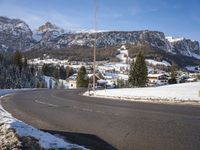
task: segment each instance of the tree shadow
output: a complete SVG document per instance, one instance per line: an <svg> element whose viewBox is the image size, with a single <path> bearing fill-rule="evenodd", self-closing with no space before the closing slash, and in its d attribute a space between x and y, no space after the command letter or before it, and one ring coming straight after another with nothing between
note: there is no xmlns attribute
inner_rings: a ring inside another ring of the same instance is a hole
<svg viewBox="0 0 200 150"><path fill-rule="evenodd" d="M73 144L77 144L85 147L92 150L118 150L112 146L105 141L94 135L90 134L78 133L72 132L58 131L46 130L40 129L43 131L50 133L54 135L59 136L63 138Z"/></svg>

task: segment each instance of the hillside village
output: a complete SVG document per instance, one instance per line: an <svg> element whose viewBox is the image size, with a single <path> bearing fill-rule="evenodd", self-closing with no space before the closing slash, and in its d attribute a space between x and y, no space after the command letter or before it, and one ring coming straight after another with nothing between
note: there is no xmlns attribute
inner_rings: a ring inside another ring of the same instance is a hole
<svg viewBox="0 0 200 150"><path fill-rule="evenodd" d="M99 61L97 63L95 78L96 78L96 84L97 88L119 88L128 87L128 83L130 67L130 63L134 60L129 57L128 50L124 44L117 50L118 54L117 52L116 58L120 60L119 62ZM59 67L63 66L64 68L69 67L73 69L73 73L65 79L56 79L51 76L44 76L46 83L48 88L58 88L72 89L77 88L76 83L77 73L81 66L83 66L86 68L90 82L89 86L91 86L93 75L92 70L93 66L93 62L86 62L74 61L62 60L51 58L47 55L44 54L43 59L39 58L32 59L28 60L28 64L36 66L40 70L42 70L43 65L47 64L52 66ZM159 61L151 59L146 59L146 63L148 67L148 77L147 75L148 81L147 86L160 86L167 85L170 78L170 69L173 65L165 60ZM198 81L200 77L200 66L186 66L185 70L181 69L176 70L177 75L176 80L177 78L177 83L194 82ZM55 86L56 83L56 87Z"/></svg>

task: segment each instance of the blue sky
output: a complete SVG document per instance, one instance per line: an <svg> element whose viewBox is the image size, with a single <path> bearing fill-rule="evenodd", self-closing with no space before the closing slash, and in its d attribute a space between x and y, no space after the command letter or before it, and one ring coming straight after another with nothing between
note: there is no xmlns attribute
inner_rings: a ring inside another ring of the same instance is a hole
<svg viewBox="0 0 200 150"><path fill-rule="evenodd" d="M200 41L200 0L98 0L98 30L141 30L145 29L152 30L156 30L164 32L167 36L184 37L189 38ZM65 29L70 30L92 29L94 26L94 8L95 3L94 0L0 0L0 16L6 16L12 18L19 18L27 22L27 23L32 29L36 29L39 26L47 21L49 21Z"/></svg>

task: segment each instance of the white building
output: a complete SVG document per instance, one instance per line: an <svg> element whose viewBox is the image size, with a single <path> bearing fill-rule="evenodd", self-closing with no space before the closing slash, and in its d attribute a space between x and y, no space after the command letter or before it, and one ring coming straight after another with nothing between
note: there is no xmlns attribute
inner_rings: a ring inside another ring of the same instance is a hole
<svg viewBox="0 0 200 150"><path fill-rule="evenodd" d="M74 75L70 76L67 80L69 88L69 89L73 89L77 88L76 82L77 74L72 74Z"/></svg>
<svg viewBox="0 0 200 150"><path fill-rule="evenodd" d="M119 54L117 55L117 59L118 58L124 63L125 63L129 62L129 58L128 51L125 46L126 45L122 45L120 49L118 49Z"/></svg>
<svg viewBox="0 0 200 150"><path fill-rule="evenodd" d="M169 76L165 74L148 74L147 79L148 77L148 84L149 86L164 85L168 84L168 80Z"/></svg>

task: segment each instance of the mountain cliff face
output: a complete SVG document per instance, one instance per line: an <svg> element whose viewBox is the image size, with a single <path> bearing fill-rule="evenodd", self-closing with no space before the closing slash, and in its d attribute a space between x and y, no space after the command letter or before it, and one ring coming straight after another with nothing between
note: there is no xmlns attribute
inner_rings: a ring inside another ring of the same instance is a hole
<svg viewBox="0 0 200 150"><path fill-rule="evenodd" d="M200 59L200 49L199 42L197 41L191 41L193 40L183 38L179 39L170 40L166 38L163 32L144 30L146 31L133 31L129 32L121 31L97 32L97 47L116 46L114 45L131 44L135 45L142 44L148 44L154 47L169 53L193 57ZM54 38L48 38L48 40L43 39L40 43L35 45L36 47L36 45L41 47L41 44L47 48L60 49L74 45L93 47L94 41L95 33L65 33L65 34L61 34L58 36ZM47 36L50 37L52 36Z"/></svg>
<svg viewBox="0 0 200 150"><path fill-rule="evenodd" d="M11 19L4 17L0 17L0 50L22 50L22 51L34 49L46 49L44 48L53 49L60 49L68 47L75 45L82 46L93 47L95 34L90 32L70 33L64 33L64 30L49 22L48 22L41 26L35 31L32 32L26 23L18 19ZM120 45L125 44L130 44L134 45L143 44L147 44L164 51L169 53L186 56L193 57L200 59L200 49L199 42L184 38L178 39L169 38L165 37L164 32L155 31L151 31L146 30L142 31L119 31L97 32L97 47L103 47Z"/></svg>
<svg viewBox="0 0 200 150"><path fill-rule="evenodd" d="M172 49L170 44L165 38L165 37L164 33L156 31L150 31L144 30L146 31L130 31L132 32L119 31L101 32L97 33L97 47L101 47L118 45L125 44L141 44L145 43L161 49L167 51L171 51ZM63 46L78 45L91 47L93 46L95 34L93 33L78 33L76 34L66 34L62 36L57 38L54 42L56 43L56 47Z"/></svg>
<svg viewBox="0 0 200 150"><path fill-rule="evenodd" d="M33 38L36 42L40 42L41 44L48 45L48 42L63 34L64 32L64 30L49 22L46 22L45 24L41 26L35 31L34 30Z"/></svg>
<svg viewBox="0 0 200 150"><path fill-rule="evenodd" d="M174 42L171 43L174 48L178 54L179 54L191 57L200 58L199 55L200 57L200 49L199 42L197 41L191 41L193 40L183 38L182 40L178 40Z"/></svg>
<svg viewBox="0 0 200 150"><path fill-rule="evenodd" d="M29 27L24 21L17 19L10 19L6 17L0 17L0 50L8 51L17 50L24 50L29 49L32 44L32 32Z"/></svg>

